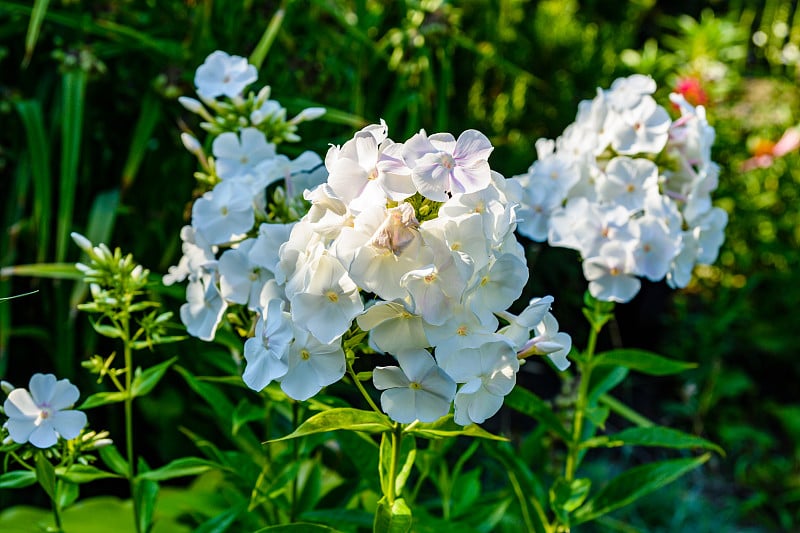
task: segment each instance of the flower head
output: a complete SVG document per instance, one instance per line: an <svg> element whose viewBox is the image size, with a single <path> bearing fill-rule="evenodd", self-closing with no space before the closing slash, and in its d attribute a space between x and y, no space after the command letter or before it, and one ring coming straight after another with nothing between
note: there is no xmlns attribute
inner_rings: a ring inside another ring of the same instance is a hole
<svg viewBox="0 0 800 533"><path fill-rule="evenodd" d="M240 95L244 88L257 79L257 71L255 66L248 64L247 59L239 56L232 56L219 50L210 54L203 63L196 71L194 80L198 93L201 97L212 99L222 95L232 98Z"/></svg>
<svg viewBox="0 0 800 533"><path fill-rule="evenodd" d="M4 425L13 441L19 443L29 442L39 448L48 448L56 444L59 438L72 439L78 436L87 422L87 417L83 412L69 409L79 398L79 390L66 379L56 380L55 375L37 373L32 376L29 383L30 392L22 387L12 390L5 401L3 407L9 419Z"/></svg>

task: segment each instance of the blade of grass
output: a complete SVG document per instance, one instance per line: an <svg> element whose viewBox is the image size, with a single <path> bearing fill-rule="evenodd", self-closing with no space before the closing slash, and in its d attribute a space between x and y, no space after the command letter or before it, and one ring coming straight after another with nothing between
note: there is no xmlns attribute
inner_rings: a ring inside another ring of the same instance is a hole
<svg viewBox="0 0 800 533"><path fill-rule="evenodd" d="M44 14L44 18L52 23L78 30L114 41L126 42L131 47L139 47L172 59L181 59L184 55L184 49L181 43L173 40L159 39L154 38L147 34L126 26L106 20L95 20L87 13L78 15L55 13L51 11ZM18 14L31 16L33 12L33 6L9 1L0 1L0 10L10 14Z"/></svg>
<svg viewBox="0 0 800 533"><path fill-rule="evenodd" d="M360 128L365 126L370 123L364 118L358 115L337 109L333 109L329 107L309 100L298 98L281 98L281 102L289 109L293 111L311 107L324 107L326 111L318 120L336 124L340 124Z"/></svg>
<svg viewBox="0 0 800 533"><path fill-rule="evenodd" d="M126 162L123 168L121 187L122 191L127 191L134 181L147 149L147 146L160 116L161 110L160 102L155 93L148 91L145 95L140 106L141 111L134 129L133 138L129 150ZM105 241L91 241L94 242L107 242Z"/></svg>
<svg viewBox="0 0 800 533"><path fill-rule="evenodd" d="M62 115L61 120L62 140L61 163L55 261L60 262L65 260L73 224L74 201L77 187L78 167L82 135L82 126L87 74L82 70L70 70L63 74L62 97Z"/></svg>
<svg viewBox="0 0 800 533"><path fill-rule="evenodd" d="M32 57L35 46L40 32L41 26L48 8L49 0L35 0L32 10L25 41L25 54L22 64L23 68L27 67Z"/></svg>
<svg viewBox="0 0 800 533"><path fill-rule="evenodd" d="M255 66L258 71L260 69L267 54L279 31L285 16L286 8L286 1L284 0L277 11L273 15L264 33L249 58L249 63Z"/></svg>
<svg viewBox="0 0 800 533"><path fill-rule="evenodd" d="M49 167L50 155L48 140L45 133L42 110L39 102L30 100L16 102L16 108L22 120L26 135L27 149L33 181L33 226L38 237L37 253L36 257L39 262L46 260L49 246L52 206L51 176Z"/></svg>

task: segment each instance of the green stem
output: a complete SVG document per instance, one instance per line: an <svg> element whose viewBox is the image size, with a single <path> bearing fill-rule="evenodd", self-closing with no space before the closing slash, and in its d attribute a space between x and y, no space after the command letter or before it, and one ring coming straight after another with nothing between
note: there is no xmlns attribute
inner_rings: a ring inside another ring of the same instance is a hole
<svg viewBox="0 0 800 533"><path fill-rule="evenodd" d="M583 425L587 406L590 381L593 365L592 358L595 352L597 339L600 328L592 327L590 332L586 350L583 356L578 362L580 381L572 428L572 437L568 445L568 453L565 466L565 479L569 482L574 480L579 461L580 445L583 432Z"/></svg>
<svg viewBox="0 0 800 533"><path fill-rule="evenodd" d="M130 338L130 329L129 318L126 314L123 318L122 323L123 335L122 339L124 352L125 376L125 398L124 405L125 427L126 453L128 464L128 476L132 500L135 500L135 478L136 472L135 467L133 443L133 411L132 407L133 397L132 391L133 371L132 352ZM138 533L140 533L139 506L134 502L133 508L134 512L135 528Z"/></svg>
<svg viewBox="0 0 800 533"><path fill-rule="evenodd" d="M390 469L388 475L388 484L386 496L390 507L393 505L395 500L398 495L395 492L397 471L400 460L402 436L402 424L395 422L392 433L391 438L392 453L390 461Z"/></svg>
<svg viewBox="0 0 800 533"><path fill-rule="evenodd" d="M59 505L57 503L54 498L52 502L52 507L55 525L57 533L64 533Z"/></svg>
<svg viewBox="0 0 800 533"><path fill-rule="evenodd" d="M380 414L384 414L377 406L371 398L357 377L357 375L354 370L350 361L347 361L347 368L348 372L357 388L370 406L374 411Z"/></svg>
<svg viewBox="0 0 800 533"><path fill-rule="evenodd" d="M290 510L290 523L294 523L295 521L297 509L298 489L298 484L297 475L292 479ZM295 401L292 405L293 413L293 427L297 428L299 424L299 403ZM298 439L292 439L292 452L294 464L298 464L299 458L299 452Z"/></svg>

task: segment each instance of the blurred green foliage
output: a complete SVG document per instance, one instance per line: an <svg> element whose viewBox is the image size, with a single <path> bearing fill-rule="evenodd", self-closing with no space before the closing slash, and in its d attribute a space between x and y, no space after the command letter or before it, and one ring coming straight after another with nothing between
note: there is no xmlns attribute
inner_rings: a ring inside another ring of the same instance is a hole
<svg viewBox="0 0 800 533"><path fill-rule="evenodd" d="M508 176L523 172L533 160L535 139L556 136L574 117L576 104L619 75L640 71L654 76L665 93L682 79L695 77L708 95L708 115L718 134L713 157L723 168L717 202L731 214L726 243L715 266L699 269L696 283L671 298L650 349L700 363L698 370L629 402L721 444L729 455L646 505L596 526L605 531L720 531L720 523L734 530L790 531L800 523L800 367L794 308L800 300L800 209L800 156L793 152L766 167L743 172L741 166L761 141L776 141L800 120L800 92L795 81L800 67L800 8L792 0L680 2L645 0L616 3L587 0L475 0L471 2L347 0L272 1L156 0L0 0L0 269L0 298L38 288L40 293L0 304L0 377L22 384L33 371L51 371L78 382L87 396L97 386L78 377L79 364L100 349L88 323L76 319L72 310L86 290L67 281L10 276L12 265L78 260L78 251L65 245L69 231L80 231L93 241L121 244L151 270L163 273L179 254L179 237L193 185L194 162L183 150L177 133L196 124L175 99L191 92L194 68L215 48L246 56L256 48L270 22L280 23L259 75L291 113L311 103L332 109L328 121L300 131L305 147L323 154L328 143L341 143L360 125L385 119L398 139L425 127L429 131L480 129L496 145L492 166ZM139 444L153 460L162 464L199 441L209 428L208 408L186 394L184 378L172 376L173 385L142 400L139 413L150 436ZM530 245L540 291L575 295L558 301L558 316L579 315L583 286L574 257ZM181 347L181 363L197 375L234 371L223 348L190 341ZM213 497L202 477L192 489L216 510L230 503ZM314 488L321 503L336 502L337 487ZM454 515L465 512L474 501L462 495L452 502ZM161 436L183 426L186 439L167 442ZM645 380L626 389L631 396L656 386ZM183 295L164 291L168 305L177 306ZM658 311L635 302L629 306L641 315ZM229 406L245 419L251 405ZM623 339L636 326L618 322ZM340 465L339 474L357 473L352 465ZM452 451L426 450L433 459ZM309 465L309 480L322 475ZM526 450L532 462L542 450ZM616 469L612 459L599 468ZM152 362L168 357L156 351ZM454 480L435 478L444 487Z"/></svg>

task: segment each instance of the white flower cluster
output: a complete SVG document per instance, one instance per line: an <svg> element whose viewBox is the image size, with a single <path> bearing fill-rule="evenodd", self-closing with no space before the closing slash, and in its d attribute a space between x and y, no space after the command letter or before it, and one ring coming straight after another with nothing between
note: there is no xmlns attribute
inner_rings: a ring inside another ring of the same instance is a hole
<svg viewBox="0 0 800 533"><path fill-rule="evenodd" d="M268 92L262 91L254 99L252 92L246 101L241 98L242 90L256 79L255 68L243 58L216 51L198 68L195 79L199 96L208 107L219 113L215 119L199 101L186 98L183 102L186 107L207 119L203 126L211 133L211 157L207 158L198 140L185 132L182 136L185 147L198 158L207 174L200 174L209 189L193 204L191 224L181 230L183 256L178 265L170 268L163 281L168 285L189 279L186 294L187 303L181 307L180 316L189 333L204 340L212 340L228 304L242 304L253 310L264 308L269 289L264 287L276 277L277 249L288 237L291 226L289 219L299 219L303 191L324 181L327 174L319 156L308 151L293 160L277 153L275 145L258 126L264 118L264 108L280 109L279 116L285 116L285 110L276 102L265 99ZM296 123L319 116L319 110L307 109L290 122ZM275 203L286 208L282 218L269 210ZM233 99L233 104L212 100L220 95ZM239 124L231 131L221 131L224 124Z"/></svg>
<svg viewBox="0 0 800 533"><path fill-rule="evenodd" d="M633 298L640 289L639 275L655 282L664 278L671 287L684 287L689 283L694 265L714 263L724 238L727 215L723 209L712 207L711 194L718 186L719 167L711 160L710 150L716 133L708 123L703 106L693 107L678 93L669 97L681 112L676 121L652 98L657 86L649 76L634 75L616 80L609 90L599 90L595 99L581 102L576 119L556 141L541 139L536 143L538 158L526 174L512 178L519 186L519 232L532 239L579 251L591 294L600 300L626 302Z"/></svg>
<svg viewBox="0 0 800 533"><path fill-rule="evenodd" d="M344 376L346 363L342 344L355 326L369 333L369 344L376 350L394 355L400 365L374 369L374 385L382 392L381 407L393 420L407 424L415 420L432 422L447 414L455 402L455 421L462 425L479 423L496 413L514 386L521 356L548 355L560 369L566 368L571 342L548 311L553 298L534 299L518 317L505 311L520 296L529 276L523 249L515 238L516 220L515 205L509 201L508 182L489 168L487 159L493 148L483 133L468 129L456 139L446 132L428 136L423 130L402 144L390 140L385 122L364 128L342 146L331 146L324 163L329 173L327 182L304 193L311 206L307 214L285 234L286 243L269 249L270 272L276 276L260 294L261 315L253 337L245 342L245 384L259 391L275 379L292 399L307 399ZM235 271L244 273L256 253L266 255L267 247L257 240L247 252L238 252ZM281 237L271 234L262 237L275 245ZM224 280L227 276L222 257L218 264Z"/></svg>

